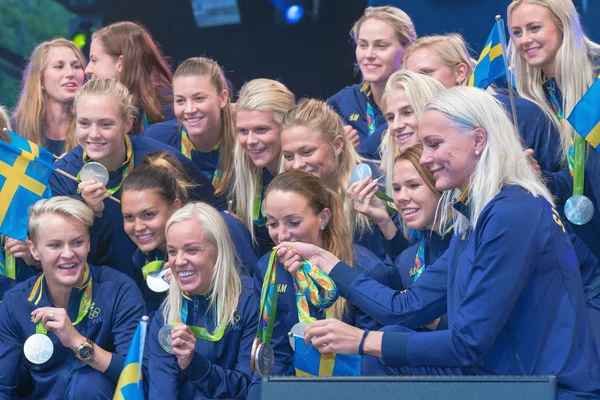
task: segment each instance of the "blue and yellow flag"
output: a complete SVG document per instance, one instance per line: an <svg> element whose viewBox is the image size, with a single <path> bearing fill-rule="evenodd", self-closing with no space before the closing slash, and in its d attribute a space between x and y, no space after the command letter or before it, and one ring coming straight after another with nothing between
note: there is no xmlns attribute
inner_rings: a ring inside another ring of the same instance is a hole
<svg viewBox="0 0 600 400"><path fill-rule="evenodd" d="M12 132L8 132L11 143L0 140L0 233L15 239L25 241L27 233L27 213L30 206L41 199L51 197L48 181L52 173L57 168L52 165L52 154L37 145L22 138Z"/></svg>
<svg viewBox="0 0 600 400"><path fill-rule="evenodd" d="M499 26L500 24L496 23L487 40L484 48L480 55L478 62L467 85L485 89L496 80L507 75L504 63L503 50L503 45L501 37L505 36L501 34Z"/></svg>
<svg viewBox="0 0 600 400"><path fill-rule="evenodd" d="M354 376L360 376L361 357L357 355L331 354L322 354L312 345L306 345L302 336L294 336L295 345L294 358L294 365L297 376L311 377Z"/></svg>
<svg viewBox="0 0 600 400"><path fill-rule="evenodd" d="M136 330L125 360L123 369L120 375L113 400L144 400L144 392L142 380L142 365L148 317L143 316Z"/></svg>
<svg viewBox="0 0 600 400"><path fill-rule="evenodd" d="M599 145L600 143L600 74L575 106L567 119L580 136L586 139L587 142L598 151L600 151Z"/></svg>

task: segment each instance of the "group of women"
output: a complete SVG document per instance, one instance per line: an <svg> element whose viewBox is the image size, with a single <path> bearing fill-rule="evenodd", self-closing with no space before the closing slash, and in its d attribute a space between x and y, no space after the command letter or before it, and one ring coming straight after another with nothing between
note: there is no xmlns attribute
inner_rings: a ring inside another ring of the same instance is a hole
<svg viewBox="0 0 600 400"><path fill-rule="evenodd" d="M368 7L350 31L363 80L324 100L298 99L282 82L260 78L245 83L235 98L222 68L213 60L197 56L186 60L173 72L147 30L133 22L118 22L93 33L88 65L77 47L63 38L41 43L32 54L24 74L22 91L12 117L0 112L0 124L55 154L54 166L79 180L54 172L49 182L53 196L29 207L27 241L4 237L4 260L16 263L16 279L0 275L0 398L111 398L137 325L144 314L151 318L144 351L143 382L147 398L260 398L261 375L299 375L293 334L322 354L358 354L361 375L556 375L559 399L600 398L600 216L596 194L599 187L600 157L565 120L600 70L600 46L586 38L572 0L514 0L506 10L517 93L514 110L500 88L482 90L465 86L476 67L460 34L418 37L408 15L396 7ZM573 192L575 174L596 211L586 224L566 219L564 207ZM82 168L99 163L107 179L85 179Z"/></svg>

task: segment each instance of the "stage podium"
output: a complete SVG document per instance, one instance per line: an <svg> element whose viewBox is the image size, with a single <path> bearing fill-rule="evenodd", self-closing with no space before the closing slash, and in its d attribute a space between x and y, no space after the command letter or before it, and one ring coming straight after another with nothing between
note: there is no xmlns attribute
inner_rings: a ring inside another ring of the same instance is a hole
<svg viewBox="0 0 600 400"><path fill-rule="evenodd" d="M556 377L472 377L346 377L324 378L271 377L263 379L261 396L261 400L346 400L355 399L378 400L404 399L417 400L448 400L452 399L469 400L552 400L556 399Z"/></svg>

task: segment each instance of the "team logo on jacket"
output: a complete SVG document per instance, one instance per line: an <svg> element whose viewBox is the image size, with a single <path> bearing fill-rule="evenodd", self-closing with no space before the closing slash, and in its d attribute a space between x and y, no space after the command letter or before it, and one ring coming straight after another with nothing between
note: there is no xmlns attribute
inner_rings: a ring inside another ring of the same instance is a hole
<svg viewBox="0 0 600 400"><path fill-rule="evenodd" d="M280 293L286 293L287 289L287 284L277 284L277 292Z"/></svg>
<svg viewBox="0 0 600 400"><path fill-rule="evenodd" d="M359 119L360 115L361 114L354 113L356 114L351 114L349 117L349 121L354 122L352 121L357 121Z"/></svg>
<svg viewBox="0 0 600 400"><path fill-rule="evenodd" d="M233 324L231 328L231 330L236 331L241 330L241 325L242 319L240 315L236 313L234 316Z"/></svg>
<svg viewBox="0 0 600 400"><path fill-rule="evenodd" d="M92 302L89 309L88 314L89 321L88 322L88 327L96 324L103 321L103 316L99 315L101 314L101 309L98 307L96 307L95 302Z"/></svg>

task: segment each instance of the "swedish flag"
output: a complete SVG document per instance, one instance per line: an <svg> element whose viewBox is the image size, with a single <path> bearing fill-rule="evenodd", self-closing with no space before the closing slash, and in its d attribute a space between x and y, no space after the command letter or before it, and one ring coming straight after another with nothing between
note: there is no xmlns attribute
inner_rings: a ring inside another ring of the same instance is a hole
<svg viewBox="0 0 600 400"><path fill-rule="evenodd" d="M467 85L485 89L497 79L506 76L506 71L504 63L503 50L503 45L501 38L505 35L501 34L499 26L504 25L496 23L487 40L484 48L480 55L478 62Z"/></svg>
<svg viewBox="0 0 600 400"><path fill-rule="evenodd" d="M598 151L600 151L599 145L600 141L600 74L595 80L588 90L575 106L567 119L580 136L586 139L587 142Z"/></svg>
<svg viewBox="0 0 600 400"><path fill-rule="evenodd" d="M52 154L35 144L8 131L8 139L10 143L0 140L0 233L13 238L24 241L27 234L27 208L42 198L51 197L48 181L52 173L57 168L52 165Z"/></svg>
<svg viewBox="0 0 600 400"><path fill-rule="evenodd" d="M318 376L322 377L341 376L360 376L361 357L357 355L331 354L321 354L314 346L305 344L303 336L294 336L295 345L294 358L294 364L296 376L313 377Z"/></svg>
<svg viewBox="0 0 600 400"><path fill-rule="evenodd" d="M142 371L141 373L148 317L144 316L140 322L136 330L125 360L124 367L120 375L113 400L143 400L145 396L142 381Z"/></svg>

